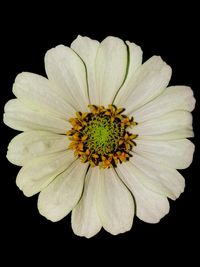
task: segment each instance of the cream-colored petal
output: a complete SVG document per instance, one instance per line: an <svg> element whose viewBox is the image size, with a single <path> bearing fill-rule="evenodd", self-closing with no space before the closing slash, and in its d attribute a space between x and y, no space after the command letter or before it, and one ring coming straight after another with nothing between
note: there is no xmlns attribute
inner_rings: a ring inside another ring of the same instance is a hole
<svg viewBox="0 0 200 267"><path fill-rule="evenodd" d="M129 87L131 86L132 89L132 85L131 83L134 78L136 70L141 66L142 62L142 51L140 47L135 44L128 41L126 41L126 43L128 51L128 66L126 79L125 79L124 83L116 95L115 95L114 104L125 107L124 106L123 100L122 98L121 100L121 95L123 95L126 90L130 90ZM118 93L120 96L120 97L117 97ZM117 101L115 101L116 97L117 98Z"/></svg>
<svg viewBox="0 0 200 267"><path fill-rule="evenodd" d="M194 137L194 133L192 129L185 128L183 129L182 129L167 133L168 134L152 135L145 135L147 136L139 135L138 138L140 140L176 140L188 138Z"/></svg>
<svg viewBox="0 0 200 267"><path fill-rule="evenodd" d="M136 70L141 66L142 62L142 54L143 54L140 46L139 46L134 43L132 43L128 41L126 41L127 47L128 45L129 59L129 67L126 79L123 85L123 87L119 90L125 89L126 85L128 85L129 81L132 79L135 74Z"/></svg>
<svg viewBox="0 0 200 267"><path fill-rule="evenodd" d="M70 150L66 150L68 151L59 152L44 156L38 157L30 161L24 166L23 166L18 174L16 182L18 187L21 189L26 196L31 196L39 192L45 188L52 180L66 169L67 169L70 164L75 160L75 158L72 151Z"/></svg>
<svg viewBox="0 0 200 267"><path fill-rule="evenodd" d="M161 58L157 56L153 56L147 61L137 69L135 73L129 81L124 90L120 90L116 98L115 103L117 106L121 106L126 108L126 113L131 114L132 112L153 99L160 94L161 94L168 84L171 77L171 69Z"/></svg>
<svg viewBox="0 0 200 267"><path fill-rule="evenodd" d="M115 95L124 82L126 74L128 61L128 57L127 48L125 44L121 39L114 37L108 37L103 40L98 49L96 60L96 87L99 93L100 97L100 104L106 106L112 103Z"/></svg>
<svg viewBox="0 0 200 267"><path fill-rule="evenodd" d="M7 157L9 161L16 165L22 166L24 165L29 161L37 157L44 155L50 154L52 153L66 150L68 147L70 142L69 138L65 135L61 135L43 131L29 131L20 134L13 138L9 144L8 148Z"/></svg>
<svg viewBox="0 0 200 267"><path fill-rule="evenodd" d="M192 111L194 108L195 104L195 100L193 94L193 92L190 87L184 86L173 86L166 88L161 95L160 95L156 98L140 108L131 114L137 122L138 121L143 122L149 120L159 117L169 112L177 110L181 110Z"/></svg>
<svg viewBox="0 0 200 267"><path fill-rule="evenodd" d="M133 150L144 157L154 161L160 164L160 163L169 167L177 169L183 169L188 167L191 163L193 158L194 148L194 144L190 141L186 139L176 140L161 141L157 140L140 140L136 139L135 141L137 145L135 146Z"/></svg>
<svg viewBox="0 0 200 267"><path fill-rule="evenodd" d="M81 196L83 189L84 181L88 165L89 164L83 164L78 160L74 161L66 170L55 178L40 194L38 200L38 209L41 215L45 216L48 219L54 222L60 220L66 216L75 206L79 200Z"/></svg>
<svg viewBox="0 0 200 267"><path fill-rule="evenodd" d="M71 128L70 123L62 119L53 116L48 113L42 113L38 111L34 111L29 108L17 99L13 99L9 101L8 101L6 105L5 104L4 123L7 125L12 128L20 131L39 130L43 130L58 133L64 134Z"/></svg>
<svg viewBox="0 0 200 267"><path fill-rule="evenodd" d="M96 85L95 68L95 63L97 51L99 46L99 42L95 40L93 40L87 37L83 37L79 35L76 39L72 42L71 47L82 59L84 61L87 71L87 77L89 89L89 97L91 104L100 105L100 93L97 89Z"/></svg>
<svg viewBox="0 0 200 267"><path fill-rule="evenodd" d="M108 169L100 169L100 179L97 197L97 206L99 215L103 225L104 229L114 235L125 232L131 229L133 221L134 211L135 210L134 206L134 202L132 197L129 191L119 178L113 168Z"/></svg>
<svg viewBox="0 0 200 267"><path fill-rule="evenodd" d="M50 81L54 84L53 89L66 101L72 105L75 109L83 112L87 111L87 107L89 103L88 94L87 82L86 75L86 69L83 62L79 56L70 48L63 45L60 45L48 51L45 56L45 64L46 72Z"/></svg>
<svg viewBox="0 0 200 267"><path fill-rule="evenodd" d="M162 164L159 164L142 156L138 155L140 154L133 153L133 157L131 157L130 161L135 167L135 175L139 177L140 177L140 182L144 184L147 188L157 193L161 194L170 198L174 200L175 199L179 197L180 195L184 190L185 185L185 181L181 174L179 172L172 168L170 168Z"/></svg>
<svg viewBox="0 0 200 267"><path fill-rule="evenodd" d="M70 104L65 101L57 95L56 91L53 91L51 87L53 86L49 80L39 75L31 73L23 72L16 77L15 82L13 86L13 92L18 99L33 109L39 111L43 113L48 112L54 116L61 118L65 120L75 116L75 111Z"/></svg>
<svg viewBox="0 0 200 267"><path fill-rule="evenodd" d="M132 128L131 131L140 136L140 138L143 136L147 136L156 135L156 136L169 133L183 130L188 129L188 130L192 130L192 116L190 112L186 111L175 111L168 113L163 115L163 116L150 120L140 123Z"/></svg>
<svg viewBox="0 0 200 267"><path fill-rule="evenodd" d="M137 170L134 165L133 165L129 162L128 162L124 164L119 164L118 168L116 170L122 180L127 186L133 194L135 200L136 206L136 213L137 217L146 222L151 223L155 223L159 222L161 218L165 216L169 211L169 203L166 197L156 193L146 188L140 181L140 176L137 176Z"/></svg>
<svg viewBox="0 0 200 267"><path fill-rule="evenodd" d="M99 183L99 169L100 168L96 167L94 168L90 168L87 174L84 186L84 191L82 196L79 202L72 212L72 228L75 234L80 236L84 236L88 238L92 237L93 236L99 232L102 226L97 210L96 201L97 192Z"/></svg>

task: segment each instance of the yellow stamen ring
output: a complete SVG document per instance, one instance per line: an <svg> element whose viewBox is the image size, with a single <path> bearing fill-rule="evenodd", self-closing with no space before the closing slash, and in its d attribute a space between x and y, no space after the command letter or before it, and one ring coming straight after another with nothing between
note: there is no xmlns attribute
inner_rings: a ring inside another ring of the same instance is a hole
<svg viewBox="0 0 200 267"><path fill-rule="evenodd" d="M116 167L118 163L126 162L132 156L130 153L132 149L136 144L133 140L138 136L127 132L127 128L133 126L137 124L134 119L122 114L125 109L121 108L117 108L113 105L108 105L108 109L102 106L89 105L91 112L88 113L76 112L76 118L71 118L69 121L72 126L71 130L66 133L69 137L71 141L69 148L74 150L74 154L80 158L83 163L89 162L91 166L97 166L105 168Z"/></svg>

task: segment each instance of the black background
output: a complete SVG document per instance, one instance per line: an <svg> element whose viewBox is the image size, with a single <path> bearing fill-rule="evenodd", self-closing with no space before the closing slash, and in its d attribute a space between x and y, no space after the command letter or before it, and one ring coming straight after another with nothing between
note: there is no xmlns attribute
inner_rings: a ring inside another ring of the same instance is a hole
<svg viewBox="0 0 200 267"><path fill-rule="evenodd" d="M67 4L62 6L57 3L43 7L35 4L24 4L16 7L12 5L1 9L1 63L0 89L1 97L1 115L5 103L13 97L11 89L16 75L22 71L27 71L45 75L43 58L46 51L59 44L69 45L75 39L78 34L85 35L100 41L108 35L112 35L134 42L142 47L145 60L154 55L160 55L174 69L170 85L178 85L182 84L191 86L197 99L199 98L199 43L198 39L199 31L198 25L199 23L196 11L197 7L192 2L186 5L182 3L151 5L136 6L135 3L116 3L110 7L101 2L80 6L79 2L72 6ZM128 261L134 264L138 261L142 262L146 259L150 266L152 263L162 265L168 261L172 264L176 260L180 261L185 260L195 261L197 247L195 243L199 238L198 222L199 210L198 168L199 162L198 137L199 103L193 113L195 136L193 140L197 147L195 153L194 160L189 169L181 171L186 179L186 189L179 199L174 202L170 201L170 213L157 224L153 225L145 223L136 218L132 230L126 233L117 236L113 236L103 230L97 235L91 239L80 238L73 234L70 223L70 215L61 221L56 223L49 222L37 212L37 196L26 198L14 183L19 168L8 162L5 157L7 145L17 132L1 124L1 232L1 241L3 245L3 253L6 257L7 263L16 253L15 260L26 264L26 257L29 257L29 263L42 257L47 263L48 259L59 261L65 258L66 264L73 259L75 265L80 260L97 265L101 260L106 264L106 260L112 260L113 264L123 258L123 265L127 265ZM95 256L95 261L92 260L91 256Z"/></svg>

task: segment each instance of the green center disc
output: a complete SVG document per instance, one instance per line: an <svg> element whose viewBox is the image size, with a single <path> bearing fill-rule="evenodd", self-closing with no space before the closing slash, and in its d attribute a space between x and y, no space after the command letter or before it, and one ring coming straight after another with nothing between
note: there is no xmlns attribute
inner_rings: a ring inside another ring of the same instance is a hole
<svg viewBox="0 0 200 267"><path fill-rule="evenodd" d="M104 115L100 115L98 116L92 116L91 119L88 124L83 131L83 134L88 136L86 143L87 148L93 153L98 154L103 156L116 151L118 147L119 140L122 136L124 134L119 121L118 123L117 121L113 122L111 121L110 117Z"/></svg>

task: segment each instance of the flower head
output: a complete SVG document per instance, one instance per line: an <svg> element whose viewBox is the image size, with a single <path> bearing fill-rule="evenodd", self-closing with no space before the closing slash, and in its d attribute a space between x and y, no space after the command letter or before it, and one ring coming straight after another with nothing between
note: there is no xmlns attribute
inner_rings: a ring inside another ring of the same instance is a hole
<svg viewBox="0 0 200 267"><path fill-rule="evenodd" d="M194 145L187 138L193 137L192 120L191 112L194 108L195 102L192 90L186 86L173 86L167 87L171 77L171 69L159 56L154 56L142 64L142 53L141 48L133 43L125 42L118 38L108 37L100 43L87 37L78 36L69 47L60 45L48 51L45 56L45 66L48 79L32 73L22 73L17 76L13 88L13 92L16 98L8 102L5 107L4 122L10 127L23 132L15 137L8 146L7 158L14 164L22 166L17 177L17 185L27 197L39 193L38 204L39 212L48 219L52 221L58 221L72 211L72 227L75 234L88 237L95 235L102 227L113 235L130 230L132 226L134 215L146 222L157 223L169 210L168 198L175 200L183 192L185 184L184 179L177 169L185 169L191 164L194 150Z"/></svg>

